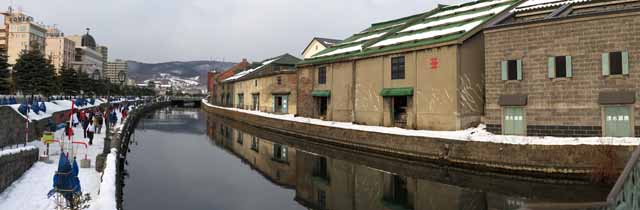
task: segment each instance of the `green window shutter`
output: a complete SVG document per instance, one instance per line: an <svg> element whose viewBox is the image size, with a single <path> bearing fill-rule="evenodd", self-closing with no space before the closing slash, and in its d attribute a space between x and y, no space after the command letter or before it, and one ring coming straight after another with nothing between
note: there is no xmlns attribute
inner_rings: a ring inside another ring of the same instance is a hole
<svg viewBox="0 0 640 210"><path fill-rule="evenodd" d="M622 52L622 71L623 75L628 75L629 73L629 53L627 52Z"/></svg>
<svg viewBox="0 0 640 210"><path fill-rule="evenodd" d="M522 64L522 60L517 60L517 80L521 80L523 79Z"/></svg>
<svg viewBox="0 0 640 210"><path fill-rule="evenodd" d="M288 96L282 96L282 113L288 113Z"/></svg>
<svg viewBox="0 0 640 210"><path fill-rule="evenodd" d="M555 62L555 57L549 57L548 60L548 77L550 78L554 78L556 77Z"/></svg>
<svg viewBox="0 0 640 210"><path fill-rule="evenodd" d="M609 53L603 53L602 56L602 73L605 77L606 76L610 75L610 71L609 66L610 68L609 61Z"/></svg>
<svg viewBox="0 0 640 210"><path fill-rule="evenodd" d="M276 97L274 96L272 96L272 108L273 106L272 112L277 112L276 107Z"/></svg>
<svg viewBox="0 0 640 210"><path fill-rule="evenodd" d="M501 76L502 80L508 80L507 70L508 66L507 68L508 65L507 61L502 61L501 64Z"/></svg>
<svg viewBox="0 0 640 210"><path fill-rule="evenodd" d="M569 56L564 57L566 58L566 77L571 77L573 76L572 71L572 58L573 57Z"/></svg>

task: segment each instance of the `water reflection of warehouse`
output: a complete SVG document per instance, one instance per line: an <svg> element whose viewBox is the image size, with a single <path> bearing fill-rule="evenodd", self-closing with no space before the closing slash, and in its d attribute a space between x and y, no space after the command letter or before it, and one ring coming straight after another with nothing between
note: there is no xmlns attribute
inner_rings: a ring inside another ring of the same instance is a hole
<svg viewBox="0 0 640 210"><path fill-rule="evenodd" d="M491 174L404 160L362 153L328 145L321 145L308 140L269 132L243 123L216 117L211 114L208 118L208 134L216 144L239 157L273 183L296 191L295 201L311 209L473 209L513 209L527 203L552 202L571 203L603 200L608 190L606 186L601 187L573 181L540 179L522 177L518 178L500 174ZM258 147L257 152L252 146L256 140ZM281 158L287 158L284 163Z"/></svg>

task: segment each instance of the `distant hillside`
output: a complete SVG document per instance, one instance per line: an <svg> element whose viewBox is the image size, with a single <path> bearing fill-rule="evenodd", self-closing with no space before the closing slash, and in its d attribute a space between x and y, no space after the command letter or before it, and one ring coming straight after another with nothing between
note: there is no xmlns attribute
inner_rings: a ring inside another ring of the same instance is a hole
<svg viewBox="0 0 640 210"><path fill-rule="evenodd" d="M153 64L134 61L128 61L129 73L129 77L140 83L146 80L160 77L161 74L169 74L169 75L181 78L190 78L199 77L198 81L201 84L206 84L206 75L209 70L216 70L220 71L231 67L236 63L213 61L196 61L174 62L157 63Z"/></svg>

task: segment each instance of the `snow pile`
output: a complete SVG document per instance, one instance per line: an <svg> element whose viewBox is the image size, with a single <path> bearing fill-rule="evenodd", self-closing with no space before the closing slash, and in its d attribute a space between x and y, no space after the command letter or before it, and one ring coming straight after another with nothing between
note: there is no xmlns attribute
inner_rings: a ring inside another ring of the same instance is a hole
<svg viewBox="0 0 640 210"><path fill-rule="evenodd" d="M111 149L111 153L107 155L106 164L102 177L102 181L100 184L100 193L96 199L90 207L91 210L117 210L116 189L116 182L117 174L116 165L117 149Z"/></svg>
<svg viewBox="0 0 640 210"><path fill-rule="evenodd" d="M0 193L0 210L53 210L57 208L53 198L47 198L47 193L52 187L52 178L56 171L61 149L59 143L52 143L49 149L51 163L37 162L17 180L12 183L7 189ZM80 168L79 177L83 193L89 193L93 199L90 204L90 209L105 209L112 210L109 200L115 201L115 192L106 192L116 187L112 183L111 187L101 187L102 183L112 175L104 174L105 178L101 178L102 174L95 170L94 158L103 151L105 132L105 126L103 126L100 134L95 133L93 145L86 147L77 145L73 147L75 152L74 156L81 160L86 155L92 161L92 168ZM88 140L82 137L82 126L73 127L75 135L73 141L87 142ZM42 154L46 150L47 146L40 141L28 142L28 148L33 147L39 148ZM64 128L55 132L55 139L59 139L63 138ZM117 128L121 126L121 112L116 112L119 120ZM107 167L116 167L115 163L107 162Z"/></svg>
<svg viewBox="0 0 640 210"><path fill-rule="evenodd" d="M438 138L452 140L498 143L504 144L527 145L610 145L633 146L640 145L640 138L626 137L622 138L606 137L548 137L526 136L518 136L498 135L488 132L485 125L481 125L477 127L464 130L454 131L413 130L394 127L359 125L347 122L324 121L320 119L297 117L291 114L285 115L279 115L255 111L232 108L221 107L210 104L206 100L202 100L202 103L208 106L266 117L270 118L297 122L330 127L371 132L407 136Z"/></svg>
<svg viewBox="0 0 640 210"><path fill-rule="evenodd" d="M24 118L29 120L29 122L36 121L52 117L54 113L62 111L67 111L71 109L73 101L69 100L56 100L49 102L44 102L46 107L46 112L42 112L42 111L37 114L30 109L26 116L19 112L18 108L20 107L20 104L6 105L2 105L10 107L17 113ZM76 106L75 108L83 109L94 108L106 103L106 99L96 99L94 104L87 104L86 106L78 107ZM129 101L137 101L142 99L138 99L132 100L124 99L120 99L116 101L112 101L112 103L119 103Z"/></svg>
<svg viewBox="0 0 640 210"><path fill-rule="evenodd" d="M2 157L6 155L10 155L20 153L24 151L28 151L37 149L37 147L30 145L27 146L18 148L17 148L5 150L0 151L0 157Z"/></svg>

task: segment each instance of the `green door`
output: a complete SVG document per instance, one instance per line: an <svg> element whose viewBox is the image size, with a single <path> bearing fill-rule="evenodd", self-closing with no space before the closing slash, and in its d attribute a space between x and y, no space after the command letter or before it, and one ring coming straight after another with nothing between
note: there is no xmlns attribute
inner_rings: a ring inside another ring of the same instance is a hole
<svg viewBox="0 0 640 210"><path fill-rule="evenodd" d="M524 108L520 107L503 107L503 135L524 135L525 133Z"/></svg>
<svg viewBox="0 0 640 210"><path fill-rule="evenodd" d="M605 136L614 137L630 137L632 133L631 132L631 115L630 108L626 106L609 106L604 108L604 112L605 117L604 121L605 127Z"/></svg>

